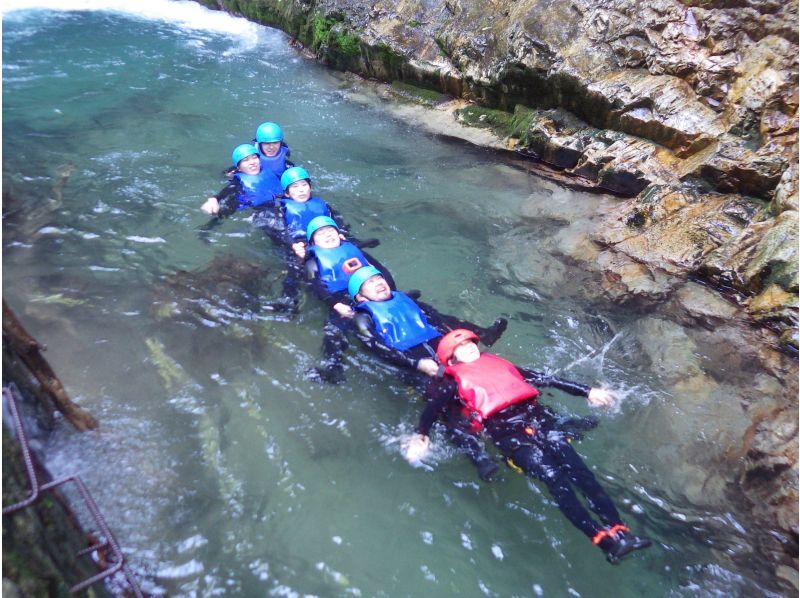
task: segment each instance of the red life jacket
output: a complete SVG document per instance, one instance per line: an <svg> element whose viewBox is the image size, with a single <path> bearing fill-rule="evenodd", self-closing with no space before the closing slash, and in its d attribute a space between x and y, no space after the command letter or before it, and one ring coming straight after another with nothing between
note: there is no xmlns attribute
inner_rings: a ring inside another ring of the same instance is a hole
<svg viewBox="0 0 800 598"><path fill-rule="evenodd" d="M458 394L470 412L481 420L517 402L537 397L539 393L537 389L525 381L522 375L512 363L493 355L483 353L476 361L469 363L457 363L446 368L445 372L454 377L458 385Z"/></svg>

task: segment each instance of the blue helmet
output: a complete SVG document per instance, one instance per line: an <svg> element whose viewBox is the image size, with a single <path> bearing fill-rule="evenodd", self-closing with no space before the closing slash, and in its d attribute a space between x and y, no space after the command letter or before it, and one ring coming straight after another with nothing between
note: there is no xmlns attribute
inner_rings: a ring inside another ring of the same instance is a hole
<svg viewBox="0 0 800 598"><path fill-rule="evenodd" d="M307 240L310 242L314 234L318 229L329 226L335 227L338 231L339 228L335 221L331 218L327 216L317 216L310 221L307 227L306 232Z"/></svg>
<svg viewBox="0 0 800 598"><path fill-rule="evenodd" d="M232 161L234 166L238 166L238 163L243 159L253 154L258 155L259 151L254 145L250 144L241 144L234 149L232 153Z"/></svg>
<svg viewBox="0 0 800 598"><path fill-rule="evenodd" d="M369 265L371 266L364 266L355 271L350 278L348 284L348 292L351 298L355 299L355 297L359 292L364 282L368 279L376 275L382 276L382 274L376 267Z"/></svg>
<svg viewBox="0 0 800 598"><path fill-rule="evenodd" d="M284 191L293 183L303 179L310 180L310 176L304 168L300 167L290 167L281 176L280 182Z"/></svg>
<svg viewBox="0 0 800 598"><path fill-rule="evenodd" d="M265 122L258 126L256 133L256 141L259 143L271 143L283 141L283 134L279 125L273 122Z"/></svg>

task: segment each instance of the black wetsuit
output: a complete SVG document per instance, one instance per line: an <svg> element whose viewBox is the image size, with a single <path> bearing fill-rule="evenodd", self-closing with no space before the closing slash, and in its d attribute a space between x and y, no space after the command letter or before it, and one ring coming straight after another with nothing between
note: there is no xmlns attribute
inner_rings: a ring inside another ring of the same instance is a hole
<svg viewBox="0 0 800 598"><path fill-rule="evenodd" d="M215 195L219 205L219 211L204 225L199 229L201 239L207 240L209 232L221 224L223 220L236 213L240 208L240 198L244 193L243 185L238 178L234 177ZM276 243L283 243L285 227L281 215L277 206L280 202L278 196L271 201L253 209L251 220L253 225L259 228Z"/></svg>
<svg viewBox="0 0 800 598"><path fill-rule="evenodd" d="M591 539L604 527L621 523L619 514L611 499L571 445L567 422L576 422L577 427L581 427L581 420L564 420L533 398L512 405L488 417L482 422L483 429L511 466L544 483L560 509L570 522ZM450 375L431 380L426 392L429 401L421 417L418 432L426 436L437 419L443 419L453 442L478 465L485 456L481 443L475 436L473 422L458 396L457 384ZM526 381L537 388L552 387L576 396L588 396L590 387L531 370L517 368ZM603 524L599 526L576 495L573 486L585 497L591 510L599 516Z"/></svg>
<svg viewBox="0 0 800 598"><path fill-rule="evenodd" d="M430 340L404 350L391 347L382 341L376 333L374 323L370 314L357 310L354 318L338 318L334 320L336 326L328 329L328 335L325 340L324 353L325 368L333 374L331 378L339 381L342 377L342 361L344 352L348 349L347 333L352 331L367 348L390 362L403 368L401 376L405 381L422 392L429 378L417 369L417 363L424 358L435 359L437 346L442 337L438 336ZM477 334L488 345L495 344L506 329L507 321L501 318L485 329L477 325L440 312L429 305L418 300L420 291L409 291L408 294L421 309L428 323L443 335L456 328L465 328ZM386 278L389 285L395 290L394 280Z"/></svg>
<svg viewBox="0 0 800 598"><path fill-rule="evenodd" d="M346 337L348 330L352 323L350 318L343 317L333 309L335 304L341 303L349 306L351 301L346 290L335 292L329 291L324 281L319 277L313 257L308 255L302 267L306 281L310 284L312 293L330 308L323 329L322 353L323 359L320 369L315 370L323 381L332 382L340 382L343 378L342 356L348 345ZM372 255L362 251L369 264L380 270L392 290L396 290L396 284L390 272L376 259ZM375 239L369 239L362 241L352 239L349 241L359 248L376 246L380 243ZM288 289L286 279L284 283L284 292L295 296L299 293L298 280L294 279L288 282L290 286L295 284L294 289Z"/></svg>

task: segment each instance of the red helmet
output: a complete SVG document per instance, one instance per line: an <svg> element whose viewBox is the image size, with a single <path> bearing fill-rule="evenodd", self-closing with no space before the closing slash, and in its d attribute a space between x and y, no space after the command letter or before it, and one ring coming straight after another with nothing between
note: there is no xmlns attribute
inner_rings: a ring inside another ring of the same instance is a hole
<svg viewBox="0 0 800 598"><path fill-rule="evenodd" d="M447 366L452 358L454 351L458 345L466 341L473 341L478 342L479 338L474 332L464 329L455 329L443 336L438 345L436 354L441 364Z"/></svg>

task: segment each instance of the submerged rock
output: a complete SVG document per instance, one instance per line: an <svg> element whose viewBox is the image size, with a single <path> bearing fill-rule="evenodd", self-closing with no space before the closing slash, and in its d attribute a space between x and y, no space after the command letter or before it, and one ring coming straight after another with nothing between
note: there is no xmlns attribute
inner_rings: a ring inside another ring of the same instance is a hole
<svg viewBox="0 0 800 598"><path fill-rule="evenodd" d="M158 320L170 319L208 326L214 326L252 318L253 314L260 313L262 305L270 295L273 282L269 269L260 263L254 263L233 255L216 256L206 267L196 271L181 270L164 276L163 283L156 291L153 303L153 312Z"/></svg>

